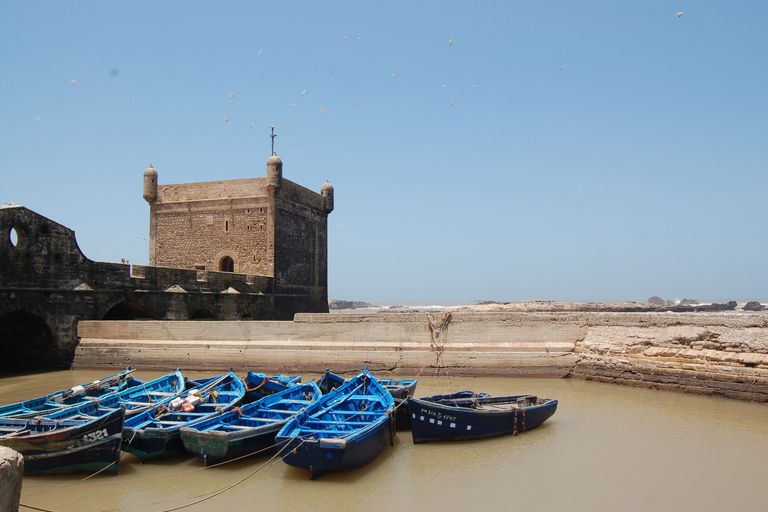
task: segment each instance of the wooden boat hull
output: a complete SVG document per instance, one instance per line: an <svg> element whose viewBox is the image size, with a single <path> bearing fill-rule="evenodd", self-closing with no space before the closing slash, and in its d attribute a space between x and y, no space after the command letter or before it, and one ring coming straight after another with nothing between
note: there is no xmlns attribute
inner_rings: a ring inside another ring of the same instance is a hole
<svg viewBox="0 0 768 512"><path fill-rule="evenodd" d="M242 407L238 412L231 411L218 416L181 429L181 438L187 451L201 459L208 466L259 453L275 452L275 438L280 429L294 416L320 397L320 391L314 381L293 387Z"/></svg>
<svg viewBox="0 0 768 512"><path fill-rule="evenodd" d="M127 388L143 384L142 382L132 377L132 369L128 367L122 371L90 383L86 383L69 389L59 391L40 397L11 404L0 406L0 417L13 418L28 418L55 412L66 408L73 407L109 396Z"/></svg>
<svg viewBox="0 0 768 512"><path fill-rule="evenodd" d="M66 420L61 421L59 426L46 431L38 431L22 437L0 436L0 445L16 450L24 456L24 475L46 475L78 472L83 471L92 472L101 471L116 474L121 453L120 446L124 417L124 409L120 408L93 420L70 426L66 426ZM16 422L27 422L35 424L31 429L41 429L56 423L56 420L42 418L38 420L28 420L14 419L0 420L0 426L9 426Z"/></svg>
<svg viewBox="0 0 768 512"><path fill-rule="evenodd" d="M394 407L394 400L389 392L366 369L321 398L288 422L277 435L275 441L283 461L290 465L308 470L311 479L327 471L356 469L372 462L384 448L388 439L395 434L391 418Z"/></svg>
<svg viewBox="0 0 768 512"><path fill-rule="evenodd" d="M185 390L185 381L181 371L177 370L146 383L114 393L100 399L99 402L102 407L115 408L123 406L126 410L126 419L130 418L157 406L165 404Z"/></svg>
<svg viewBox="0 0 768 512"><path fill-rule="evenodd" d="M191 411L152 409L127 419L123 431L123 450L136 456L142 462L183 453L185 449L180 433L182 427L219 415L241 404L245 393L245 387L242 381L230 372L219 377L202 381L199 386L186 391L183 397L190 397L193 390L203 390L200 402Z"/></svg>
<svg viewBox="0 0 768 512"><path fill-rule="evenodd" d="M301 382L301 376L289 376L278 374L267 376L265 374L249 371L244 380L246 391L245 403L250 403L297 385Z"/></svg>
<svg viewBox="0 0 768 512"><path fill-rule="evenodd" d="M542 404L502 409L471 408L472 399L479 403L502 405L499 399L521 397L527 395L519 395L514 397L493 397L456 400L466 406L460 406L421 399L409 398L408 403L412 422L411 427L413 442L417 444L434 441L448 441L482 439L518 433L538 427L555 413L558 400L544 399Z"/></svg>
<svg viewBox="0 0 768 512"><path fill-rule="evenodd" d="M302 439L298 437L285 438L278 435L275 440L284 462L292 466L308 470L311 480L326 472L341 470L353 470L365 466L375 459L391 441L390 417L385 415L363 431L347 438Z"/></svg>

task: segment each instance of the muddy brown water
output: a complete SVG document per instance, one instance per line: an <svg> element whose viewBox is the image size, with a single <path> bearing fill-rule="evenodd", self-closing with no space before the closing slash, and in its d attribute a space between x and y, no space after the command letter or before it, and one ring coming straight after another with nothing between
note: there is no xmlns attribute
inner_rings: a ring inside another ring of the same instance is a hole
<svg viewBox="0 0 768 512"><path fill-rule="evenodd" d="M529 393L560 400L557 413L539 428L514 436L467 442L413 444L408 431L397 432L394 446L386 448L373 463L357 471L326 474L312 482L305 471L287 466L279 459L264 454L206 470L198 458L183 456L142 464L129 454L122 456L119 475L100 475L84 480L87 475L24 478L21 504L59 512L135 511L140 512L230 510L390 511L395 510L504 510L675 511L766 510L768 506L768 405L567 379L458 378L418 376L417 396L469 389L497 394ZM0 405L94 380L108 371L80 370L0 378ZM136 376L149 381L161 373L137 371ZM320 375L303 375L305 381Z"/></svg>

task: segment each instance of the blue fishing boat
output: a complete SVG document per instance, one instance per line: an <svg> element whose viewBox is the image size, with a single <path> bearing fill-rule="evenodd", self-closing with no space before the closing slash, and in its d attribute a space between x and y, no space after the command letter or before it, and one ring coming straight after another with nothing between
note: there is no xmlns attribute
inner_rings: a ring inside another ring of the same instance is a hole
<svg viewBox="0 0 768 512"><path fill-rule="evenodd" d="M393 397L395 402L395 407L394 414L395 424L398 430L402 430L410 428L411 424L411 417L409 412L407 398L414 395L417 384L417 379L403 379L399 380L391 379L379 379L380 383L388 390Z"/></svg>
<svg viewBox="0 0 768 512"><path fill-rule="evenodd" d="M245 403L252 402L294 386L301 382L301 376L288 376L280 374L275 374L267 377L266 374L249 371L244 379L246 390L246 394Z"/></svg>
<svg viewBox="0 0 768 512"><path fill-rule="evenodd" d="M501 396L477 395L469 391L448 395L440 395L424 398L408 398L408 405L411 416L411 427L413 442L418 444L423 442L481 439L511 434L516 435L521 432L538 427L555 413L558 403L555 399L541 399L533 395L521 395Z"/></svg>
<svg viewBox="0 0 768 512"><path fill-rule="evenodd" d="M415 391L417 384L417 379L378 379L384 388L393 396L395 403L395 422L397 429L406 429L410 427L410 416L407 405L407 397L412 396ZM342 376L334 373L327 369L323 376L319 379L318 386L324 395L347 382Z"/></svg>
<svg viewBox="0 0 768 512"><path fill-rule="evenodd" d="M363 466L375 459L394 434L391 416L394 406L394 400L391 395L367 369L315 402L293 418L279 431L275 440L283 461L292 466L306 469L312 479L323 473L336 470L352 470Z"/></svg>
<svg viewBox="0 0 768 512"><path fill-rule="evenodd" d="M68 473L84 471L89 472L103 471L114 474L118 472L118 463L121 453L121 442L125 411L122 407L111 409L101 408L97 402L91 402L53 412L47 415L34 418L0 418L0 445L16 450L24 456L24 475L44 475Z"/></svg>
<svg viewBox="0 0 768 512"><path fill-rule="evenodd" d="M334 389L338 388L346 382L346 379L343 377L330 371L330 369L326 369L324 375L320 378L318 382L318 386L322 394L327 394Z"/></svg>
<svg viewBox="0 0 768 512"><path fill-rule="evenodd" d="M57 411L66 408L82 404L105 397L124 389L142 384L140 380L134 379L131 367L127 367L125 370L89 383L78 385L66 390L62 390L40 397L2 406L0 406L0 417L32 417Z"/></svg>
<svg viewBox="0 0 768 512"><path fill-rule="evenodd" d="M187 451L203 460L206 466L213 465L230 460L268 451L274 451L276 434L288 421L322 396L319 387L313 382L294 386L218 416L203 420L181 428L181 439Z"/></svg>
<svg viewBox="0 0 768 512"><path fill-rule="evenodd" d="M176 370L151 381L105 396L99 399L100 406L107 408L117 408L123 406L126 410L126 419L152 408L168 403L174 398L179 396L185 389L185 380L180 371Z"/></svg>
<svg viewBox="0 0 768 512"><path fill-rule="evenodd" d="M152 459L185 452L180 436L180 428L223 413L242 403L245 393L243 381L231 372L209 379L186 391L166 404L151 409L126 419L123 431L123 450L136 456L143 462Z"/></svg>

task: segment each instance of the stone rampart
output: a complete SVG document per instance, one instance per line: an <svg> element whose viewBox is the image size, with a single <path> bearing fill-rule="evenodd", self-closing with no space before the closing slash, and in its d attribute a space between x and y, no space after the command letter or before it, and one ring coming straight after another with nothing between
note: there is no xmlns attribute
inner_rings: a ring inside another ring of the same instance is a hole
<svg viewBox="0 0 768 512"><path fill-rule="evenodd" d="M342 373L358 371L364 364L379 372L403 375L473 375L570 377L758 401L768 401L768 315L759 313L708 313L480 312L454 312L447 321L422 313L332 314L296 314L294 321L184 322L160 321L80 321L77 332L81 340L75 355L75 367L122 367L129 365L143 369L181 368L203 370L234 369L289 373L320 372L327 367Z"/></svg>

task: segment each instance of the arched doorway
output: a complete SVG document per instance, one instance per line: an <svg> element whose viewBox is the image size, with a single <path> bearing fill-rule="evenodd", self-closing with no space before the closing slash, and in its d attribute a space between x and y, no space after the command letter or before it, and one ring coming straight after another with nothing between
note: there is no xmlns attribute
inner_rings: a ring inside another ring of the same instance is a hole
<svg viewBox="0 0 768 512"><path fill-rule="evenodd" d="M125 301L114 306L104 315L103 320L125 320L148 319L153 319L154 317L148 309L138 303Z"/></svg>
<svg viewBox="0 0 768 512"><path fill-rule="evenodd" d="M229 256L224 256L219 263L219 271L224 272L234 272L234 260Z"/></svg>
<svg viewBox="0 0 768 512"><path fill-rule="evenodd" d="M0 360L0 371L18 371L46 369L61 365L59 354L52 331L43 319L33 314L22 311L16 311L3 315L0 319L0 349L2 353Z"/></svg>
<svg viewBox="0 0 768 512"><path fill-rule="evenodd" d="M190 317L191 320L214 320L215 316L210 310L203 308L194 312Z"/></svg>

